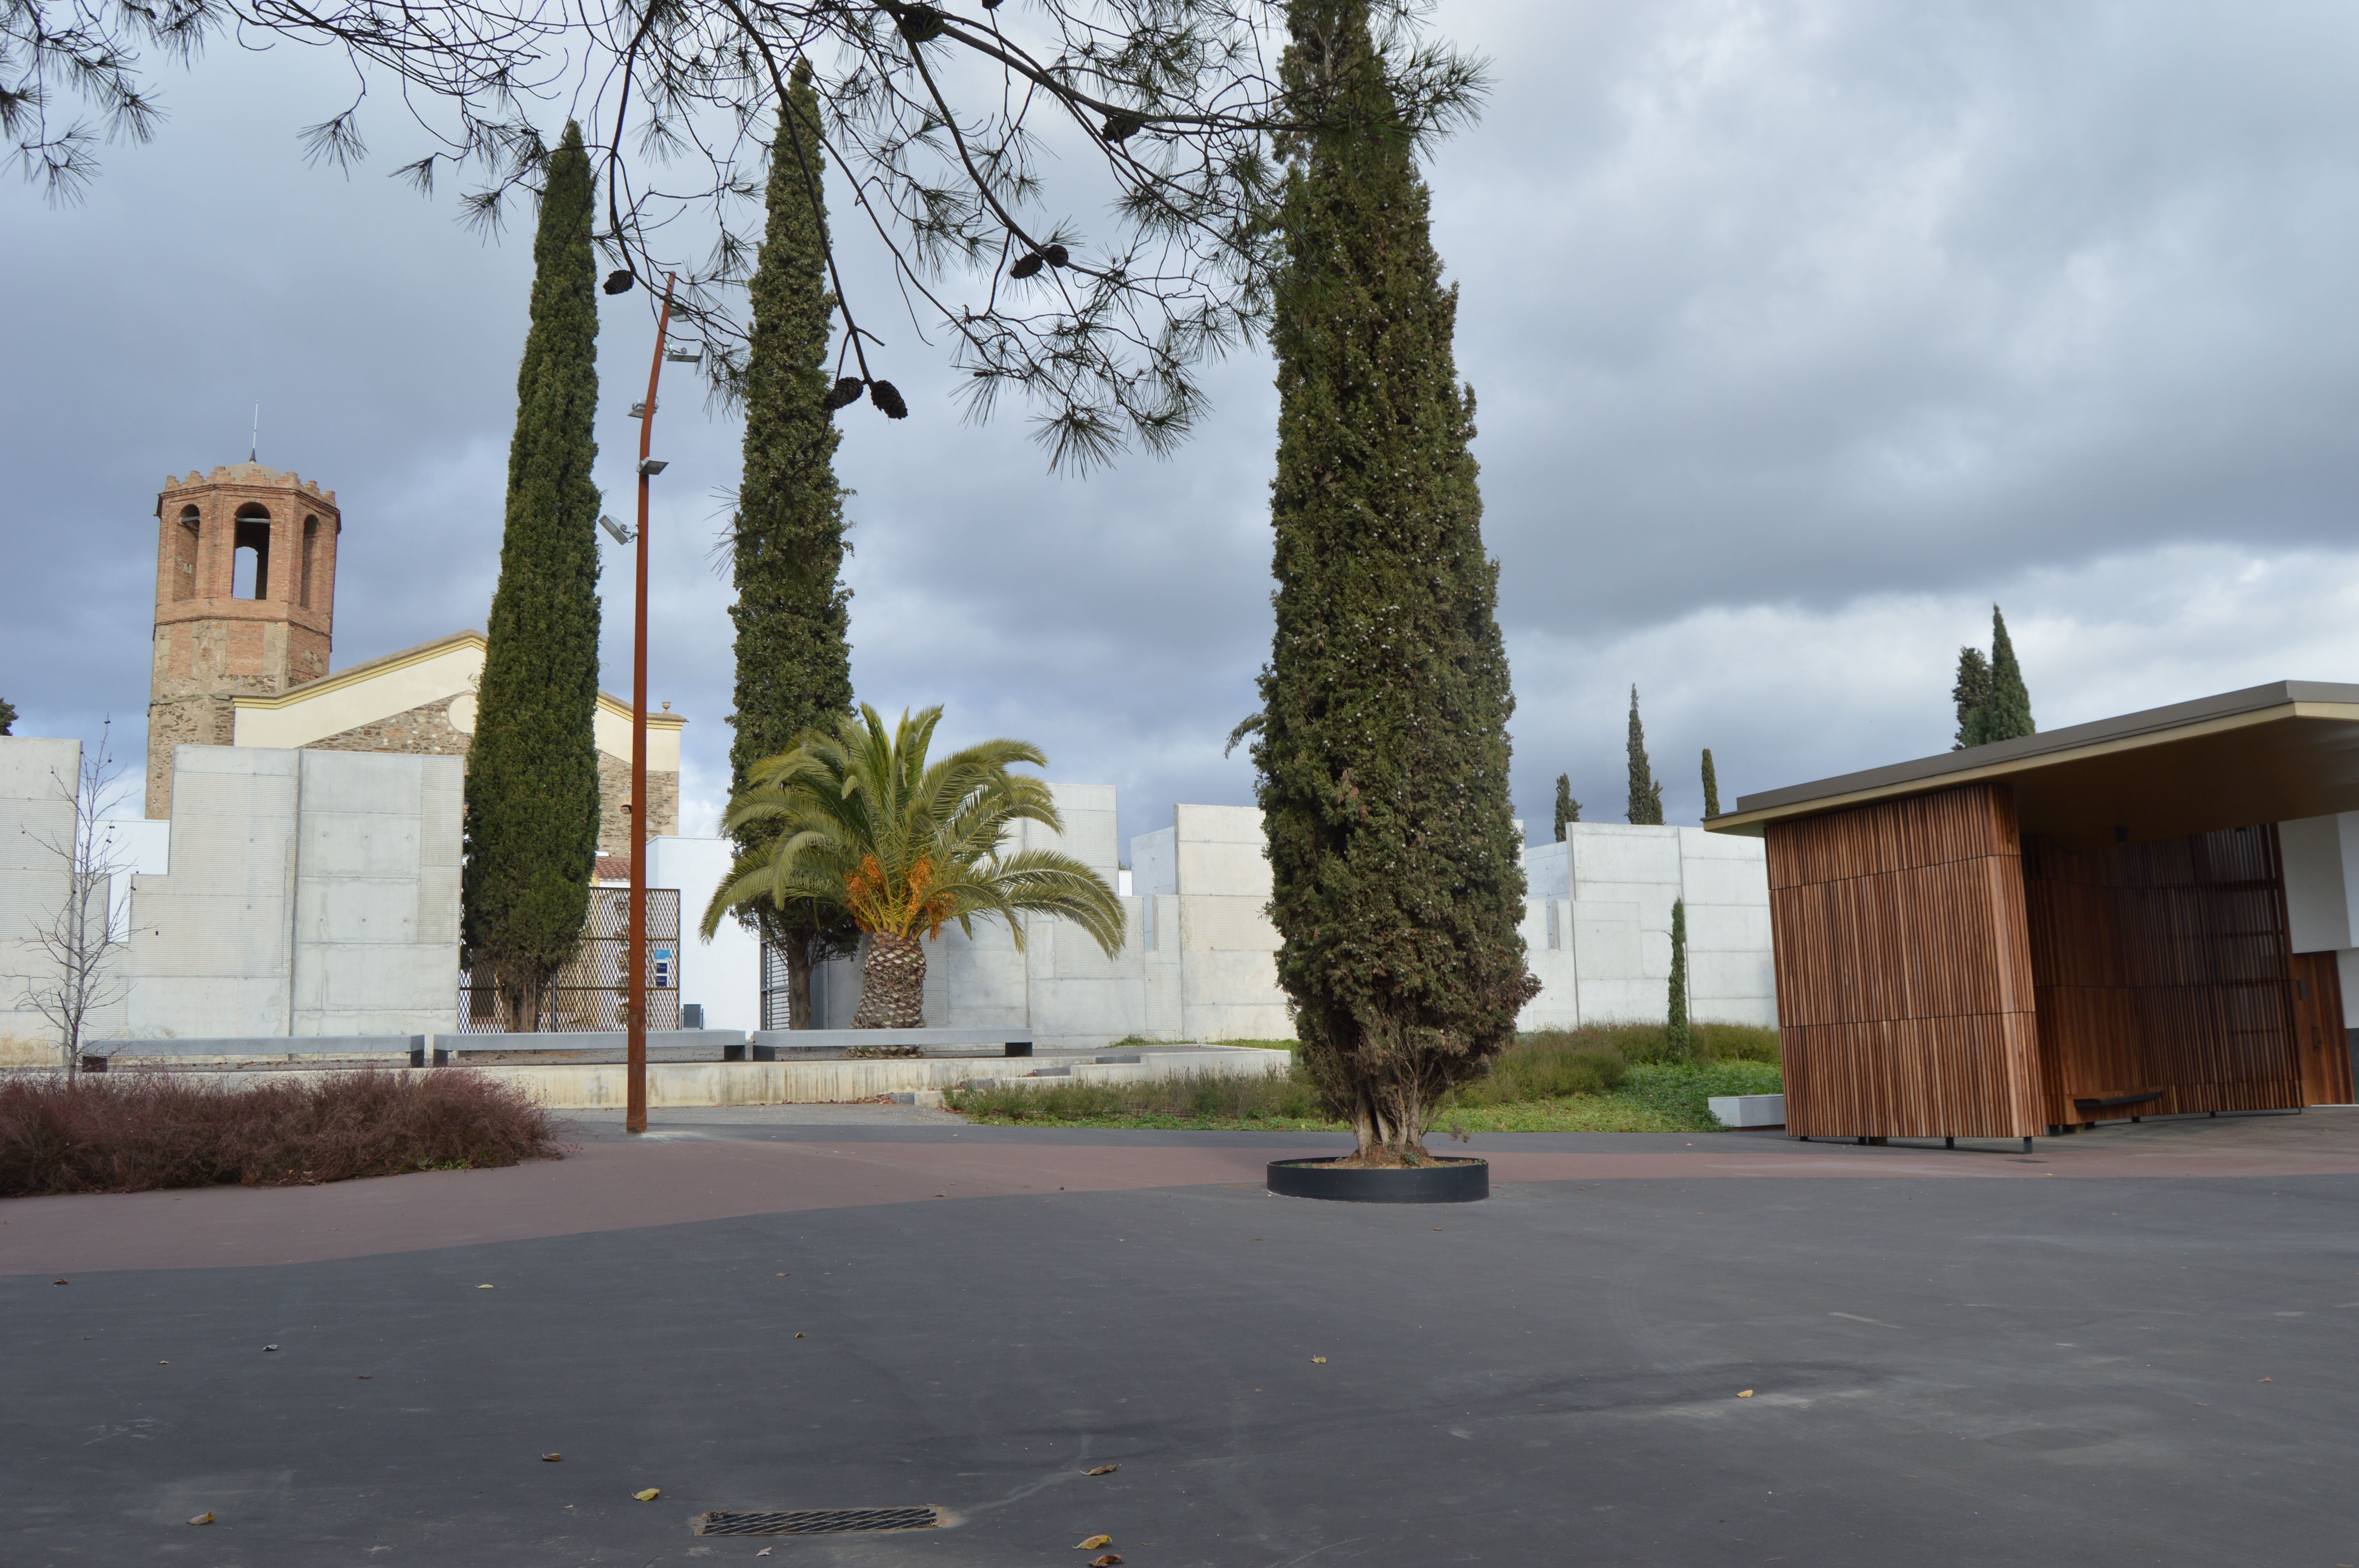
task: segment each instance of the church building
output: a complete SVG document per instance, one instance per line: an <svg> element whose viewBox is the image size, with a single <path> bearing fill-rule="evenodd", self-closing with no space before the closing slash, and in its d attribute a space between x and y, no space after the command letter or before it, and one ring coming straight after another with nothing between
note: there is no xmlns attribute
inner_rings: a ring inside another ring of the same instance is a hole
<svg viewBox="0 0 2359 1568"><path fill-rule="evenodd" d="M145 802L148 818L170 817L174 746L188 744L461 756L470 748L487 639L480 631L465 630L331 673L340 516L334 492L250 460L168 481L158 499L158 546ZM599 849L602 860L628 856L631 708L627 702L601 690L594 719L602 800ZM680 733L686 719L666 707L648 716L649 837L678 833ZM626 876L627 864L601 866L601 878Z"/></svg>

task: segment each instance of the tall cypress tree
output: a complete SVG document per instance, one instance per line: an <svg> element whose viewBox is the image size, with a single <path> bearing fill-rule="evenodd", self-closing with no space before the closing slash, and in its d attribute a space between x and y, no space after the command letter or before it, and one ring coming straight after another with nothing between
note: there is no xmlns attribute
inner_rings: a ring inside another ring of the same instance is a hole
<svg viewBox="0 0 2359 1568"><path fill-rule="evenodd" d="M1994 606L1989 697L1981 707L1980 743L1988 743L2036 734L2030 701L2002 613Z"/></svg>
<svg viewBox="0 0 2359 1568"><path fill-rule="evenodd" d="M1646 751L1636 686L1632 686L1627 736L1628 796L1626 818L1633 825L1662 825L1661 784L1654 779Z"/></svg>
<svg viewBox="0 0 2359 1568"><path fill-rule="evenodd" d="M1687 932L1683 899L1675 899L1672 914L1670 970L1668 985L1665 1040L1667 1052L1675 1060L1685 1060L1692 1054L1693 1035L1689 1015L1687 991L1688 988Z"/></svg>
<svg viewBox="0 0 2359 1568"><path fill-rule="evenodd" d="M1297 124L1279 220L1284 249L1271 330L1280 396L1277 472L1272 487L1276 628L1254 755L1272 870L1278 977L1292 1001L1306 1065L1333 1108L1355 1127L1358 1160L1383 1165L1425 1160L1421 1138L1447 1089L1478 1074L1512 1039L1517 1013L1534 990L1517 929L1525 888L1508 790L1510 681L1495 613L1497 570L1481 542L1472 392L1457 384L1452 349L1456 292L1442 285L1414 141L1370 28L1370 0L1292 0L1280 79Z"/></svg>
<svg viewBox="0 0 2359 1568"><path fill-rule="evenodd" d="M1701 754L1701 782L1704 804L1703 814L1706 819L1716 817L1721 812L1713 759L1711 749L1704 748Z"/></svg>
<svg viewBox="0 0 2359 1568"><path fill-rule="evenodd" d="M1957 720L1953 751L1982 743L1982 711L1990 697L1991 674L1988 661L1978 647L1964 646L1960 649L1957 672L1953 684L1952 697Z"/></svg>
<svg viewBox="0 0 2359 1568"><path fill-rule="evenodd" d="M844 552L842 494L831 461L841 437L822 402L831 386L826 372L833 300L825 285L826 217L817 141L818 110L809 62L798 61L779 121L766 188L766 230L749 291L753 321L746 376L743 474L732 533L736 637L732 793L744 791L753 764L792 749L802 734L853 710L847 634L849 592L838 580ZM805 903L781 911L764 901L750 922L788 961L790 1026L810 1026L810 978L815 960L849 947L858 935L840 911ZM775 837L777 826L751 823L733 837L740 855L756 854Z"/></svg>
<svg viewBox="0 0 2359 1568"><path fill-rule="evenodd" d="M1557 782L1554 817L1555 841L1561 842L1566 840L1568 825L1580 821L1581 804L1572 795L1570 789L1569 775L1560 773Z"/></svg>
<svg viewBox="0 0 2359 1568"><path fill-rule="evenodd" d="M582 928L597 844L600 801L593 730L600 623L596 523L601 495L590 480L594 455L596 290L591 242L594 183L579 127L571 123L549 161L535 243L530 322L518 377L518 414L511 446L500 571L488 622L488 644L466 777L463 938L471 968L496 979L510 1029L535 1027L549 977L573 954Z"/></svg>

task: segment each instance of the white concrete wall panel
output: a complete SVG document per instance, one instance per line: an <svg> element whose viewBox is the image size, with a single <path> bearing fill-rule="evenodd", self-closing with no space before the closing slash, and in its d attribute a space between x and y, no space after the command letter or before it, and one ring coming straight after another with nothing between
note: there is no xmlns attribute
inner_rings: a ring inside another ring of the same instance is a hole
<svg viewBox="0 0 2359 1568"><path fill-rule="evenodd" d="M71 886L67 863L48 846L71 846L74 829L73 795L82 760L79 741L0 736L0 1063L52 1065L58 1060L55 1027L31 1005L27 990L49 974L51 963L35 941L35 931L65 905Z"/></svg>
<svg viewBox="0 0 2359 1568"><path fill-rule="evenodd" d="M1168 827L1133 838L1131 845L1134 892L1142 896L1177 893L1176 828Z"/></svg>
<svg viewBox="0 0 2359 1568"><path fill-rule="evenodd" d="M301 759L289 1033L299 1036L421 1033L453 1028L456 1005L460 798L463 790L462 761L455 757L303 750Z"/></svg>
<svg viewBox="0 0 2359 1568"><path fill-rule="evenodd" d="M2278 824L2290 937L2294 952L2337 950L2354 946L2339 815L2285 821Z"/></svg>
<svg viewBox="0 0 2359 1568"><path fill-rule="evenodd" d="M679 966L680 999L684 1002L703 1006L706 1028L754 1031L760 1027L761 954L757 935L733 918L723 918L709 943L697 934L712 895L726 879L735 853L729 839L714 837L663 836L648 840L648 886L680 890L683 934Z"/></svg>

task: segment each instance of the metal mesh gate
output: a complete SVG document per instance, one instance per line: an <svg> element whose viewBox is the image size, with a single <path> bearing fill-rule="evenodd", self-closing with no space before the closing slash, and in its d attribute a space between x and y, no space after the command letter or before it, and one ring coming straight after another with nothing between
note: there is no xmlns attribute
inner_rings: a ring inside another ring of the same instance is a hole
<svg viewBox="0 0 2359 1568"><path fill-rule="evenodd" d="M621 1031L627 1027L625 1004L628 939L629 889L593 886L582 940L573 959L559 971L542 1001L535 1029L547 1032ZM651 1032L681 1028L679 976L681 894L679 889L647 889L647 893L648 968L647 1026ZM496 987L488 978L479 986L462 970L459 998L459 1033L506 1033L505 1013ZM784 963L780 961L779 1009L785 1011ZM764 1011L768 1006L766 955Z"/></svg>

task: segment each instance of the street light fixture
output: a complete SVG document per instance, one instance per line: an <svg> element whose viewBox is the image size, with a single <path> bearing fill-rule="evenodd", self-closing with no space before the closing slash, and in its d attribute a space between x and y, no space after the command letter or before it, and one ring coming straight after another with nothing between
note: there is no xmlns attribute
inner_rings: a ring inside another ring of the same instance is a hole
<svg viewBox="0 0 2359 1568"><path fill-rule="evenodd" d="M637 414L640 422L634 633L633 721L630 829L631 840L626 988L626 1133L644 1133L647 1127L647 847L648 811L640 808L647 799L647 771L649 481L669 465L649 456L658 381L664 361L675 275L667 275L647 396Z"/></svg>
<svg viewBox="0 0 2359 1568"><path fill-rule="evenodd" d="M636 537L634 530L607 514L602 514L596 521L618 544L628 546Z"/></svg>

